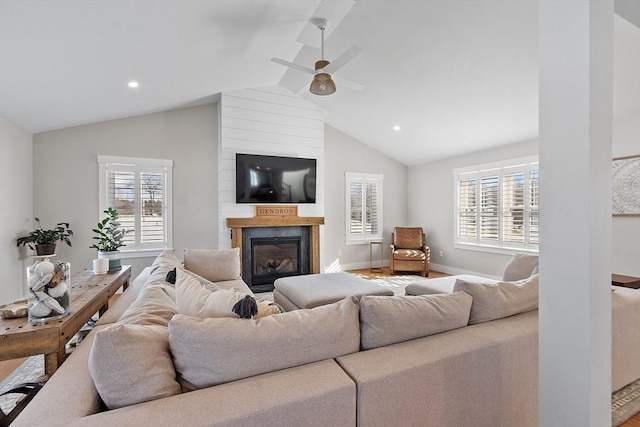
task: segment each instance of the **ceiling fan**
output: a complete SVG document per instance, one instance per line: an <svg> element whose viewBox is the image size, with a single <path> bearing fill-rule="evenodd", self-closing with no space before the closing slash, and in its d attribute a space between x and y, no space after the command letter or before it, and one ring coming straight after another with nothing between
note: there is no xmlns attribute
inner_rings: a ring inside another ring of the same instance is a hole
<svg viewBox="0 0 640 427"><path fill-rule="evenodd" d="M336 90L336 85L333 79L334 77L340 85L361 91L365 88L364 84L333 74L362 52L361 48L355 45L346 50L343 54L338 56L332 63L324 59L324 32L328 25L328 21L322 18L318 18L313 21L321 31L321 60L315 62L315 69L313 69L277 58L272 58L272 61L291 68L314 76L310 86L310 92L316 95L323 96L333 94Z"/></svg>

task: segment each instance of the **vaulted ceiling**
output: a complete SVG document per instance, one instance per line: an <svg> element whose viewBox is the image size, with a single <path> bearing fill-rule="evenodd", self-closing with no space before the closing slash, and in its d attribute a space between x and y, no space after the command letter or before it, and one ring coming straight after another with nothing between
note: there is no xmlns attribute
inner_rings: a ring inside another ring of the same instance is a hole
<svg viewBox="0 0 640 427"><path fill-rule="evenodd" d="M308 76L270 61L273 56L309 67L320 57L320 31L309 21L316 16L330 19L326 34L325 57L330 61L355 43L363 52L339 70L338 74L366 85L365 91L355 91L339 85L335 94L320 98L303 89L297 93L326 110L327 123L405 164L415 165L471 151L537 138L538 131L537 56L537 0L416 1L412 0L293 0L85 1L74 0L44 1L0 0L0 115L34 133L212 102L216 93L279 84L294 91L308 83ZM615 76L618 82L615 115L640 114L640 29L626 20L615 17ZM137 89L126 87L130 79L140 82Z"/></svg>

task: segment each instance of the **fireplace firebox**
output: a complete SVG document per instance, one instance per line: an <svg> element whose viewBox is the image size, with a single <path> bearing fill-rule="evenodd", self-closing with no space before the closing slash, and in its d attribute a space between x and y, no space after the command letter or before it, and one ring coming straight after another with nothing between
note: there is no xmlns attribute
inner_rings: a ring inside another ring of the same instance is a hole
<svg viewBox="0 0 640 427"><path fill-rule="evenodd" d="M242 247L243 254L242 259L242 276L254 293L273 291L273 283L277 278L306 274L310 274L310 260L309 227L293 227L265 227L245 229L242 238L243 242Z"/></svg>
<svg viewBox="0 0 640 427"><path fill-rule="evenodd" d="M289 238L276 237L274 238L255 238L251 239L252 253L252 285L272 284L275 280L281 277L294 276L300 274L299 262L301 249L299 237Z"/></svg>

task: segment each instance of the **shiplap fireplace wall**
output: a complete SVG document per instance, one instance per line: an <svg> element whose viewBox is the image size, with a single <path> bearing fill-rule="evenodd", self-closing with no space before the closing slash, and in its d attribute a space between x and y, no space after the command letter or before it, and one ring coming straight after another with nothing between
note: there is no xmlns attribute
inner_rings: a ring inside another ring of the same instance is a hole
<svg viewBox="0 0 640 427"><path fill-rule="evenodd" d="M219 102L219 151L218 155L219 201L219 248L231 248L230 230L226 223L226 218L254 217L254 204L235 204L235 156L237 152L253 154L313 158L317 159L317 198L315 204L298 204L298 215L306 217L324 217L324 111L314 104L278 86L264 88L246 89L222 93ZM320 236L320 256L322 265L323 234L321 229Z"/></svg>

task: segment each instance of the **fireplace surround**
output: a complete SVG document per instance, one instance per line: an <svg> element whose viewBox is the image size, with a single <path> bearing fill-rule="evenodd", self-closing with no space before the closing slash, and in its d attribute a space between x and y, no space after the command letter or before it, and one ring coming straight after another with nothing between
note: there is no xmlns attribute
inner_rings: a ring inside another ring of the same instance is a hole
<svg viewBox="0 0 640 427"><path fill-rule="evenodd" d="M304 274L320 273L319 249L319 226L324 224L324 217L273 216L265 217L256 216L252 218L227 218L226 222L231 231L231 246L240 248L243 279L254 292L265 292L273 290L273 281L280 277ZM275 256L262 261L265 270L281 268L279 272L254 272L254 267L252 260L252 252L256 249L252 242L255 238L259 246L263 245L272 247L258 249L274 252ZM282 267L279 263L288 258L287 253L292 250L290 245L299 238L299 253L295 268L291 269L288 263ZM270 239L261 243L259 239Z"/></svg>

